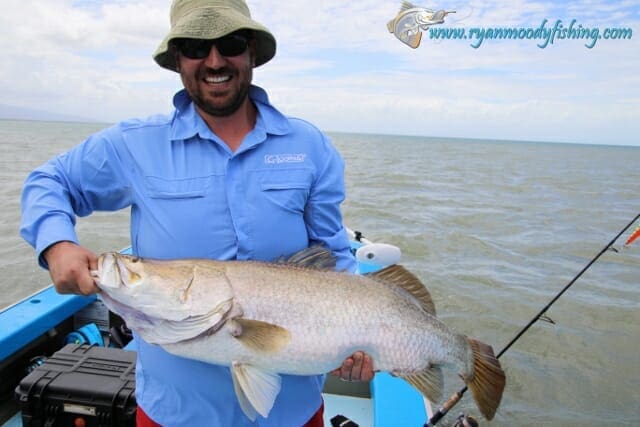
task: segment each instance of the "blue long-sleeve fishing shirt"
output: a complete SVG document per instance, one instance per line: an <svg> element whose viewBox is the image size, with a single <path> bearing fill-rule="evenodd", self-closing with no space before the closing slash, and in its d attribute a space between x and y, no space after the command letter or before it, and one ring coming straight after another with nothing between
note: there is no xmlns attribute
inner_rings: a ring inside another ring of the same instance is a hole
<svg viewBox="0 0 640 427"><path fill-rule="evenodd" d="M207 127L184 90L174 96L175 111L170 115L123 122L89 137L85 142L34 170L26 180L22 198L23 214L20 234L35 247L40 264L47 267L41 255L49 245L63 240L78 242L74 228L76 215L85 216L95 211L111 211L131 207L131 241L134 253L143 257L163 259L190 258L274 260L320 242L334 252L339 270L355 270L339 207L344 198L343 161L325 136L308 122L285 117L270 104L266 92L253 85L249 94L258 111L255 128L246 136L235 153ZM260 418L253 424L244 415L237 402L228 368L176 357L137 337L136 397L138 403L153 420L165 426L287 426L304 424L320 406L322 377L283 376L282 388L268 419Z"/></svg>

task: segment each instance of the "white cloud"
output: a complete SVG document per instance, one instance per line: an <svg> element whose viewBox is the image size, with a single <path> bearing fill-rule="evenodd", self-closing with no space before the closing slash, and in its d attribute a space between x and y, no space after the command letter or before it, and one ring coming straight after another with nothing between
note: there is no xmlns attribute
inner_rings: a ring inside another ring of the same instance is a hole
<svg viewBox="0 0 640 427"><path fill-rule="evenodd" d="M469 46L469 40L430 41L425 33L419 49L409 49L387 31L386 23L397 15L401 1L364 0L360 1L284 2L249 0L253 16L272 30L278 39L278 57L255 72L256 82L268 88L273 101L286 112L306 118L327 130L475 137L637 143L640 89L637 73L640 64L638 35L631 40L599 40L593 49L584 48L585 40L559 40L545 49L538 48L534 40L486 40L478 50ZM5 57L0 64L0 86L6 98L1 103L92 117L105 121L169 111L172 93L180 86L176 74L160 69L150 57L168 29L169 1L145 0L76 1L66 0L5 0L4 12L0 17L0 45ZM567 27L573 18L586 27L629 27L638 31L640 19L636 1L584 1L565 3L519 0L511 2L474 1L441 5L459 11L443 24L458 27L538 27L545 17L549 29L558 18Z"/></svg>
<svg viewBox="0 0 640 427"><path fill-rule="evenodd" d="M166 112L170 103L157 87L163 87L166 93L172 79L161 73L151 59L151 54L168 28L167 11L157 2L145 1L112 3L82 8L74 7L74 2L65 0L9 0L4 13L0 18L0 46L7 56L0 66L0 72L6 104L50 110L107 121L114 120L127 114L149 114L161 106Z"/></svg>

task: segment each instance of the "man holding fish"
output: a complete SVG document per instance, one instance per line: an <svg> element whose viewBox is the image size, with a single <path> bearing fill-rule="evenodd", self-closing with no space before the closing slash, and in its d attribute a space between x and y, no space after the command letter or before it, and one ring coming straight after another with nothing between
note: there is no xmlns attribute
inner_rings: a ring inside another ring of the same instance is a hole
<svg viewBox="0 0 640 427"><path fill-rule="evenodd" d="M165 259L274 260L320 244L335 256L337 270L352 271L356 268L342 222L340 205L344 198L343 161L326 136L308 122L286 117L270 104L265 90L251 84L253 68L268 62L275 55L276 41L268 29L252 19L244 0L174 0L171 9L171 29L153 56L160 66L180 74L184 88L174 96L175 111L169 115L122 122L89 137L86 141L35 170L26 180L22 198L23 216L20 234L35 247L41 266L48 268L58 293L92 294L100 291L91 272L98 269L98 257L90 250L79 245L74 228L76 215L85 216L95 212L131 208L131 241L134 253L144 258ZM230 368L176 356L136 335L138 358L136 376L139 426L232 426L322 426L322 375L283 375L279 393L267 417L248 418L236 398ZM359 351L342 363L335 373L348 380L370 380L373 375L372 358Z"/></svg>

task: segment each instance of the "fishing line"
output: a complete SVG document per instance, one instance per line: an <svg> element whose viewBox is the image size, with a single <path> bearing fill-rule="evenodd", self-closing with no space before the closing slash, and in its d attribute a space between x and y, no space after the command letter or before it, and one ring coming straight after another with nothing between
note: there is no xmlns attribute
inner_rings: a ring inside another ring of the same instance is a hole
<svg viewBox="0 0 640 427"><path fill-rule="evenodd" d="M499 358L508 350L539 320L549 319L545 314L558 299L587 271L604 253L613 248L614 243L640 218L640 212L636 217L623 228L583 269L543 308L533 317L527 325L523 327L509 343L495 356ZM465 386L453 394L429 420L427 424L424 424L424 427L433 427L458 403L468 388Z"/></svg>

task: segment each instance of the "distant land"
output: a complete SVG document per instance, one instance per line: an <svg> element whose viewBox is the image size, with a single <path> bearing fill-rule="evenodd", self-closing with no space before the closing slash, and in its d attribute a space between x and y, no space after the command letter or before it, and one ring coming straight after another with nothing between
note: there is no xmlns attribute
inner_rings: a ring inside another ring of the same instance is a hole
<svg viewBox="0 0 640 427"><path fill-rule="evenodd" d="M99 120L85 117L64 114L28 108L12 106L3 104L0 104L0 119L26 120L49 121L78 122L99 122Z"/></svg>

